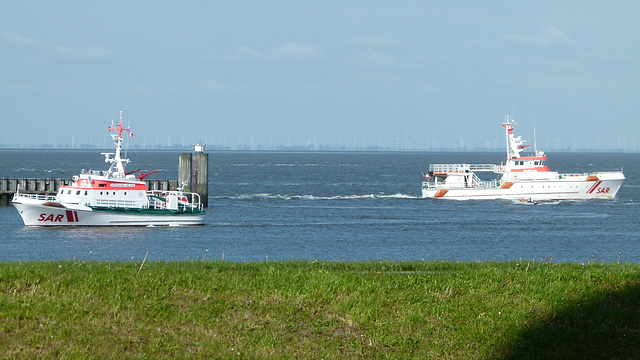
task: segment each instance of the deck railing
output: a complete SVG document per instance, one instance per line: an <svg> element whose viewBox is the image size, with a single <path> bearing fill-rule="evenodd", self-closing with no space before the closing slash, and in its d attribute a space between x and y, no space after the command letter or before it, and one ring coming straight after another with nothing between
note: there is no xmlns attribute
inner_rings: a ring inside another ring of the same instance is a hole
<svg viewBox="0 0 640 360"><path fill-rule="evenodd" d="M52 195L56 194L61 186L67 186L72 184L73 180L69 178L0 178L0 206L6 206L10 205L11 200L16 192L37 195ZM150 179L143 179L149 190L170 191L176 190L178 186L178 179L166 179L162 180Z"/></svg>
<svg viewBox="0 0 640 360"><path fill-rule="evenodd" d="M426 189L442 189L463 188L459 184L453 185L443 182L423 181L422 187ZM499 186L499 180L489 180L487 181L479 180L472 185L467 188L494 188Z"/></svg>
<svg viewBox="0 0 640 360"><path fill-rule="evenodd" d="M430 164L429 169L430 172L439 172L443 173L448 172L454 172L477 171L496 171L498 165L492 164Z"/></svg>

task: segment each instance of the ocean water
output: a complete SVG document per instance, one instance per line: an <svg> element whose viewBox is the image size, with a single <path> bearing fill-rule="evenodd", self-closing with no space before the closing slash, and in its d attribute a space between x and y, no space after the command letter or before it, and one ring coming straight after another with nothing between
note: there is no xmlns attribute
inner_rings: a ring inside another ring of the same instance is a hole
<svg viewBox="0 0 640 360"><path fill-rule="evenodd" d="M610 153L549 153L548 167L561 172L583 172L623 169L627 178L616 199L609 201L554 202L532 206L503 201L448 201L420 198L421 175L431 163L501 163L505 153L375 152L361 153L209 152L209 204L206 226L173 228L26 228L14 207L0 207L0 261L80 259L87 260L162 260L222 260L228 261L303 260L354 261L377 260L452 260L456 261L533 260L549 259L558 262L640 262L640 154ZM0 177L70 177L83 169L106 169L101 151L67 150L0 150ZM161 170L150 178L177 178L179 152L129 151L130 169Z"/></svg>

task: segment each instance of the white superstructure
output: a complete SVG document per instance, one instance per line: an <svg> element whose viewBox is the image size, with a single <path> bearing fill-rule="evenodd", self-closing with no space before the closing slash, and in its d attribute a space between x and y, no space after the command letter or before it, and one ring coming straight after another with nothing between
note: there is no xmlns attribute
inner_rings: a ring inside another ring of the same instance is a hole
<svg viewBox="0 0 640 360"><path fill-rule="evenodd" d="M514 134L514 122L507 119L504 125L507 141L507 160L505 164L498 165L490 164L431 164L422 185L422 197L465 200L478 199L505 199L516 200L525 199L529 201L562 200L613 199L625 179L622 170L575 174L563 174L550 170L545 164L548 157L541 151L535 150L531 156L520 155L530 145L525 145L521 137ZM484 172L496 174L492 180L482 180L479 174Z"/></svg>

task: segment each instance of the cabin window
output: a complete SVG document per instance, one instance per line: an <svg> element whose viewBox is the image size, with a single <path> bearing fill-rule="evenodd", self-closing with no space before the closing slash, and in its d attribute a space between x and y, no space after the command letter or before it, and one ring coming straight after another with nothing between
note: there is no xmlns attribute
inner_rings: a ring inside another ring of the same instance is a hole
<svg viewBox="0 0 640 360"><path fill-rule="evenodd" d="M80 195L80 192L82 191L78 190L76 191L76 195Z"/></svg>
<svg viewBox="0 0 640 360"><path fill-rule="evenodd" d="M125 197L127 194L126 190L124 193Z"/></svg>
<svg viewBox="0 0 640 360"><path fill-rule="evenodd" d="M100 195L103 195L103 192L100 192Z"/></svg>
<svg viewBox="0 0 640 360"><path fill-rule="evenodd" d="M85 191L84 194L86 197L88 195L88 191Z"/></svg>
<svg viewBox="0 0 640 360"><path fill-rule="evenodd" d="M71 190L68 190L67 194L70 195L71 194Z"/></svg>
<svg viewBox="0 0 640 360"><path fill-rule="evenodd" d="M106 184L99 184L99 187L106 187Z"/></svg>

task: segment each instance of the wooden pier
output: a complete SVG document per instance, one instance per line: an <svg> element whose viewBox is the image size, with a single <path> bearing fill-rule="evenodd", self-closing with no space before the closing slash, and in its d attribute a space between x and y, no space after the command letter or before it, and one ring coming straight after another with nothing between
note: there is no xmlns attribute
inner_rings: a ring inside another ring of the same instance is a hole
<svg viewBox="0 0 640 360"><path fill-rule="evenodd" d="M19 186L21 192L30 193L35 193L45 195L56 195L60 186L71 185L73 181L69 178L56 178L52 179L48 178L0 178L0 206L6 206L10 205L12 199ZM178 185L178 180L163 180L145 179L148 190L164 190L162 191L176 190Z"/></svg>

